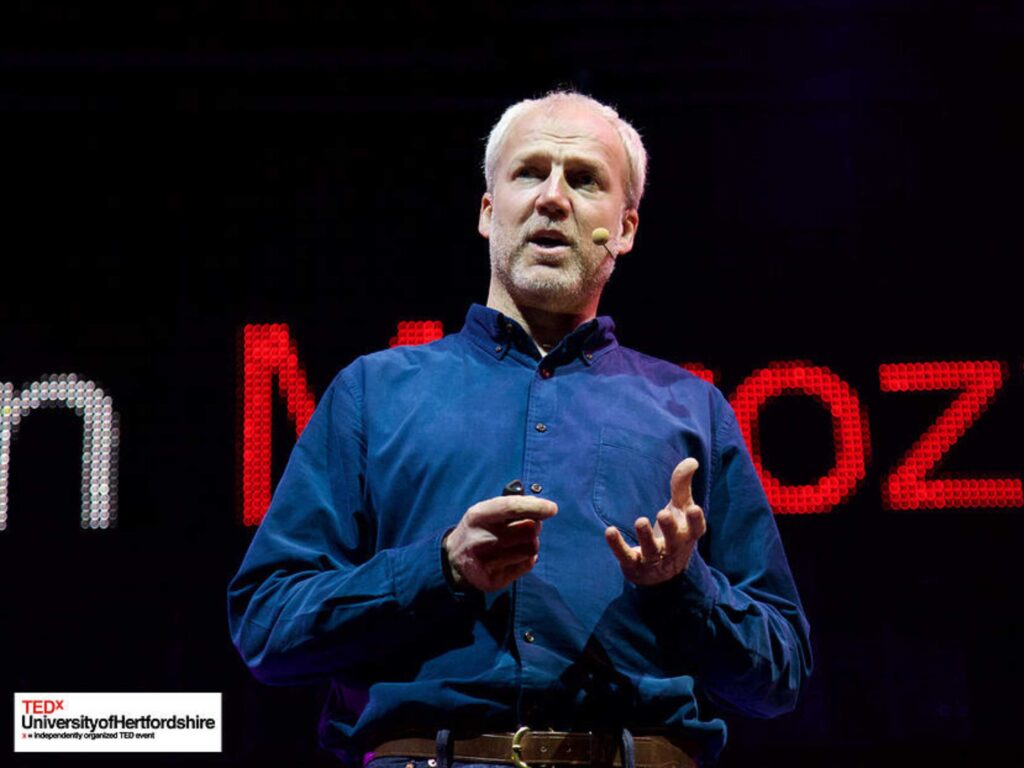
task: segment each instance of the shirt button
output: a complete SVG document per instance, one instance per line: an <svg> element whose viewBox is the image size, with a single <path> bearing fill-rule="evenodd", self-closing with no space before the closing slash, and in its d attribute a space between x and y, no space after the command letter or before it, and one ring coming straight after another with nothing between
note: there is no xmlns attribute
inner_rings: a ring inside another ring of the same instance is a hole
<svg viewBox="0 0 1024 768"><path fill-rule="evenodd" d="M500 345L496 345L494 352L499 354L502 352L503 348L504 347Z"/></svg>
<svg viewBox="0 0 1024 768"><path fill-rule="evenodd" d="M543 423L537 423L535 427L536 431L542 433L547 431L547 426Z"/></svg>
<svg viewBox="0 0 1024 768"><path fill-rule="evenodd" d="M540 374L543 379L548 379L554 374L551 370L547 368L540 368Z"/></svg>
<svg viewBox="0 0 1024 768"><path fill-rule="evenodd" d="M585 355L586 360L591 361L593 358L593 354L588 352Z"/></svg>
<svg viewBox="0 0 1024 768"><path fill-rule="evenodd" d="M523 633L523 639L528 643L535 643L535 635L530 631L528 630Z"/></svg>
<svg viewBox="0 0 1024 768"><path fill-rule="evenodd" d="M530 487L531 491L535 493L539 493L543 490L543 486L538 483L533 483Z"/></svg>

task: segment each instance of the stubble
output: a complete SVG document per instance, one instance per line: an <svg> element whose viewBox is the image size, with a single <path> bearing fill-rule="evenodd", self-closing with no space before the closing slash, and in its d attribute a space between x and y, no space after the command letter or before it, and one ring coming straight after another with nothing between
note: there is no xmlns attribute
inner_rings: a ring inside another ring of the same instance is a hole
<svg viewBox="0 0 1024 768"><path fill-rule="evenodd" d="M598 263L589 268L578 242L569 246L570 251L558 268L547 268L531 264L530 245L507 233L494 231L489 239L490 260L492 273L516 303L556 311L572 311L586 306L599 297L614 270L615 260L606 256Z"/></svg>

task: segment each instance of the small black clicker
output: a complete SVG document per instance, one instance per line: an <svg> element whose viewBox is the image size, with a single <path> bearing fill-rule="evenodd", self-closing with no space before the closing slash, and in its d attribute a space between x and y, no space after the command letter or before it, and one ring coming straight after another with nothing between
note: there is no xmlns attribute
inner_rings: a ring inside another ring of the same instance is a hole
<svg viewBox="0 0 1024 768"><path fill-rule="evenodd" d="M502 492L502 496L517 495L524 495L525 490L522 481L518 479L514 479L505 485Z"/></svg>

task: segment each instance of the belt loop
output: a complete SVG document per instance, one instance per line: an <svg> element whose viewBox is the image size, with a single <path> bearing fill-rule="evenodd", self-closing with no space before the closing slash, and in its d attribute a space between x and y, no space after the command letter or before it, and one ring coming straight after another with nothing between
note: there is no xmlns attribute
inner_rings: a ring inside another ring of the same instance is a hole
<svg viewBox="0 0 1024 768"><path fill-rule="evenodd" d="M634 738L631 733L627 728L623 728L621 737L622 745L622 768L635 768L635 751Z"/></svg>
<svg viewBox="0 0 1024 768"><path fill-rule="evenodd" d="M436 752L437 768L451 768L453 749L454 746L451 739L451 731L448 729L439 729L436 738Z"/></svg>

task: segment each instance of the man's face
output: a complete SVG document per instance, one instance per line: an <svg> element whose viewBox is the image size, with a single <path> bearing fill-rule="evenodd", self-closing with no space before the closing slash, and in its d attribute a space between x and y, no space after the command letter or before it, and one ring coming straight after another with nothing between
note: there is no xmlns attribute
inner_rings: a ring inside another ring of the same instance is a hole
<svg viewBox="0 0 1024 768"><path fill-rule="evenodd" d="M569 102L532 109L512 125L496 163L492 192L483 195L478 231L489 240L493 288L496 284L518 305L558 312L577 312L594 308L615 263L604 247L593 244L592 231L602 226L611 232L610 250L618 255L631 250L638 221L637 211L626 208L624 182L629 164L619 136L609 121L586 106Z"/></svg>

